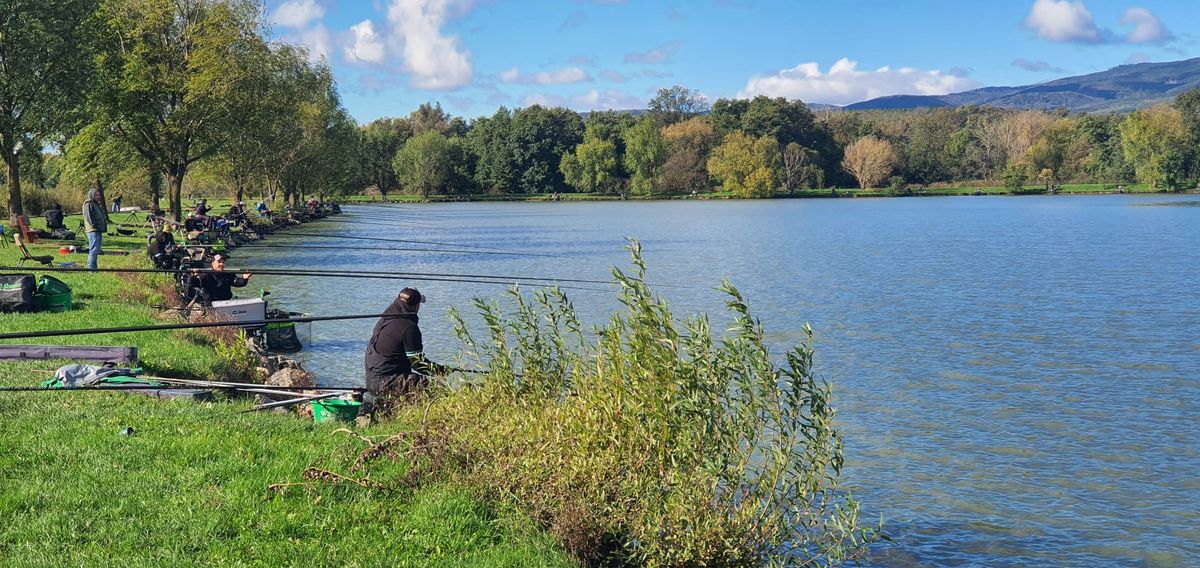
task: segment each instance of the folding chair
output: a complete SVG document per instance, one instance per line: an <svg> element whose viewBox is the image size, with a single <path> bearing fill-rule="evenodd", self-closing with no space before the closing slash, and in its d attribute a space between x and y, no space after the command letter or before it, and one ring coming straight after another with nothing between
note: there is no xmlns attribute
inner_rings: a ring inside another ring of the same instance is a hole
<svg viewBox="0 0 1200 568"><path fill-rule="evenodd" d="M31 255L28 249L19 234L14 234L13 237L16 244L22 253L22 257L18 262L18 267L23 266L25 262L30 260L38 262L47 267L52 267L54 262L54 255Z"/></svg>

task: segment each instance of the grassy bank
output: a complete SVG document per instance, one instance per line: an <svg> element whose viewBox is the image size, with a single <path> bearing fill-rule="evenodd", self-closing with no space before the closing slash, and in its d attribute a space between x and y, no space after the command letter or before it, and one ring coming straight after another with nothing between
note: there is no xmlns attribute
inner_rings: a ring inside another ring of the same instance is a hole
<svg viewBox="0 0 1200 568"><path fill-rule="evenodd" d="M414 488L400 482L408 471L407 461L379 462L371 471L372 482L314 483L271 490L273 483L304 483L324 470L347 471L366 442L326 424L315 424L286 415L245 413L250 401L202 403L157 400L116 393L0 393L0 519L0 557L9 566L114 565L145 566L254 565L397 566L570 566L574 562L543 532L513 508L489 507L457 487L436 481ZM166 322L146 305L163 301L158 287L170 284L162 277L64 273L55 275L73 288L78 305L70 313L0 314L0 332L63 328L140 325ZM143 367L157 374L201 378L221 377L223 366L211 336L181 331L13 340L6 343L129 345L139 347ZM0 386L34 386L64 361L0 362ZM138 250L132 256L101 256L101 267L146 266L143 235L106 237L105 248ZM34 245L34 252L86 264L86 254L57 255L56 245ZM11 246L0 249L0 265L14 265L20 254ZM397 426L383 425L359 433L368 436L391 436ZM126 426L134 429L132 437L120 433Z"/></svg>

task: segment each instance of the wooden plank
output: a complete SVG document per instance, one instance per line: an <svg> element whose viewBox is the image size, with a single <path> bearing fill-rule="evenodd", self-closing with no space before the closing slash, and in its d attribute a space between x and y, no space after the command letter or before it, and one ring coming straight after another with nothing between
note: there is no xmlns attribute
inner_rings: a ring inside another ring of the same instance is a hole
<svg viewBox="0 0 1200 568"><path fill-rule="evenodd" d="M63 346L41 345L0 345L0 360L40 360L61 358L71 360L103 363L109 361L120 364L136 364L138 360L138 349L134 347L112 346Z"/></svg>

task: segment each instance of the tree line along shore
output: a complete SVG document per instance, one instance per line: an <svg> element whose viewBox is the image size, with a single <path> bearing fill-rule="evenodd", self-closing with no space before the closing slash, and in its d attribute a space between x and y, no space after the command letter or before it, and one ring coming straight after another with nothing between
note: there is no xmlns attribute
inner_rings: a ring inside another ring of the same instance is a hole
<svg viewBox="0 0 1200 568"><path fill-rule="evenodd" d="M425 103L410 112L359 125L344 108L329 66L313 60L304 48L270 39L259 0L199 0L181 3L126 0L75 0L21 5L21 23L0 36L6 63L0 72L0 149L8 215L39 213L54 203L74 206L88 188L180 217L185 195L227 195L239 202L248 194L274 202L343 195L548 196L568 194L631 197L705 196L758 198L775 196L952 194L966 191L1022 193L1064 187L1143 188L1172 191L1195 188L1200 175L1200 91L1184 92L1171 102L1125 114L1076 114L1051 110L1017 110L974 106L901 111L812 111L801 101L763 97L709 101L701 93L681 85L660 89L642 111L580 111L531 105L473 118L451 116L437 103Z"/></svg>

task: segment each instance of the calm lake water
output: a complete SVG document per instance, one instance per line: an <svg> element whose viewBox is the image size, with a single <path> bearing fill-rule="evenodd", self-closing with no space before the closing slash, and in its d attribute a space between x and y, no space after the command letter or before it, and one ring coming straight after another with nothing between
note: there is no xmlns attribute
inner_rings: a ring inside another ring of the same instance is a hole
<svg viewBox="0 0 1200 568"><path fill-rule="evenodd" d="M883 516L895 544L879 545L866 564L886 566L1200 566L1200 294L1200 199L1195 196L1056 196L746 201L734 202L475 203L344 207L345 215L296 229L305 232L430 241L549 254L541 257L420 252L423 245L275 235L269 243L381 246L391 250L238 251L230 265L485 274L608 279L611 266L629 267L624 236L641 239L653 282L692 286L660 289L678 316L704 311L721 321L722 295L712 290L725 275L741 288L781 354L808 321L816 332L818 371L833 383L846 450L846 485L862 500L867 521ZM273 289L276 304L318 315L382 312L405 282L260 276L255 283ZM303 356L325 384L362 382L362 354L373 320L313 324L314 345ZM502 286L412 281L430 298L421 313L428 353L445 361L458 349L445 309L452 305L471 315L472 296L497 296ZM614 292L568 290L585 321L598 324L619 307Z"/></svg>

